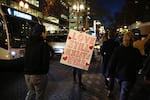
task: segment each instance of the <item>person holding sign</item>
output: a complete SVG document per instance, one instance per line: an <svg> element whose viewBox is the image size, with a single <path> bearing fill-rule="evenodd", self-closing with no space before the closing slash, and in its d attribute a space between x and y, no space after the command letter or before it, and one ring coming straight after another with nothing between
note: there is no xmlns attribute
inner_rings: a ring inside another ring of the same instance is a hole
<svg viewBox="0 0 150 100"><path fill-rule="evenodd" d="M79 87L83 89L85 89L85 87L82 82L82 70L77 68L72 67L74 68L72 68L73 72L73 80L76 85L77 82L76 77L78 74L78 79Z"/></svg>
<svg viewBox="0 0 150 100"><path fill-rule="evenodd" d="M87 34L84 32L82 32L74 30L70 30L70 31L67 37L66 44L64 50L64 51L61 56L60 63L68 65L72 67L73 71L73 79L76 84L76 74L78 74L79 83L79 87L83 89L84 88L85 90L84 84L83 86L81 79L82 81L82 70L86 70L86 72L89 68L91 59L95 44L96 38L95 36L90 36L92 35Z"/></svg>
<svg viewBox="0 0 150 100"><path fill-rule="evenodd" d="M82 69L74 68L75 67L72 68L73 72L73 79L74 83L77 83L76 76L78 76L78 82L79 88L85 89L85 85L83 85L82 80ZM81 33L85 31L81 30L80 33L81 31Z"/></svg>

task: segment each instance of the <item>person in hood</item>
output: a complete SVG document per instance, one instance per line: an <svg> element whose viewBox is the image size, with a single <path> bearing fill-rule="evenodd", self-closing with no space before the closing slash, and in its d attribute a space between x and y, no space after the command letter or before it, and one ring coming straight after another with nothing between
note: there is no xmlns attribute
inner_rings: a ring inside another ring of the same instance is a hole
<svg viewBox="0 0 150 100"><path fill-rule="evenodd" d="M24 74L25 80L28 90L28 92L26 96L25 100L44 100L46 99L45 92L48 80L48 78L47 74L49 70L49 47L46 41L46 37L45 28L43 25L38 24L34 27L33 31L30 36L27 42L25 50L24 63Z"/></svg>

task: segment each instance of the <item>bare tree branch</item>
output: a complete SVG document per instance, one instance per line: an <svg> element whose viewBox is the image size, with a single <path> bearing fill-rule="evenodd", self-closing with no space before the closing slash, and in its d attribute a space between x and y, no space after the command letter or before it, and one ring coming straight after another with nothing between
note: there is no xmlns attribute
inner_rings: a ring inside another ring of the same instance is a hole
<svg viewBox="0 0 150 100"><path fill-rule="evenodd" d="M43 13L48 16L49 14L49 10L51 9L51 5L52 7L56 1L60 1L58 0L45 0L45 4L46 3L43 9Z"/></svg>

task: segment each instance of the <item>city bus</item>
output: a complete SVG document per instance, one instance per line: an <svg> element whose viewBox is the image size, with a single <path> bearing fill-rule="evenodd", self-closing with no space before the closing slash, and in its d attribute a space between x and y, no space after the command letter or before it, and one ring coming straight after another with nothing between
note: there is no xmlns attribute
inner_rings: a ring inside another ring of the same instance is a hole
<svg viewBox="0 0 150 100"><path fill-rule="evenodd" d="M0 61L6 61L4 62L11 61L16 61L16 59L18 59L23 58L24 54L24 50L26 41L28 38L31 31L35 24L39 23L39 22L38 18L29 14L15 9L5 5L0 4Z"/></svg>

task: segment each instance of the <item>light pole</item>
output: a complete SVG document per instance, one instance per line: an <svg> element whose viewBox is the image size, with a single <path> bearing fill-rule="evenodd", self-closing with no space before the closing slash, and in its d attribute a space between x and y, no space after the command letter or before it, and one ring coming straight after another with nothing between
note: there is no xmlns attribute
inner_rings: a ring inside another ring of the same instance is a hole
<svg viewBox="0 0 150 100"><path fill-rule="evenodd" d="M79 20L80 22L79 18L80 20L80 12L84 9L84 5L82 3L81 5L79 1L77 2L75 2L77 3L73 5L73 9L76 11L77 17L76 23L77 27L77 30L79 30L79 24L80 26Z"/></svg>
<svg viewBox="0 0 150 100"><path fill-rule="evenodd" d="M26 13L27 11L29 8L29 7L28 3L22 2L24 1L19 1L19 5L21 8L21 10L25 11Z"/></svg>

